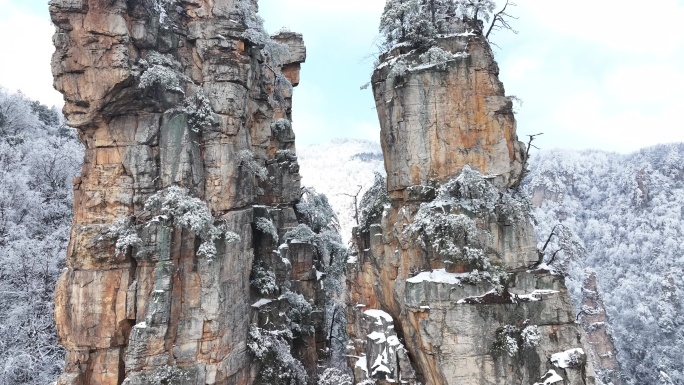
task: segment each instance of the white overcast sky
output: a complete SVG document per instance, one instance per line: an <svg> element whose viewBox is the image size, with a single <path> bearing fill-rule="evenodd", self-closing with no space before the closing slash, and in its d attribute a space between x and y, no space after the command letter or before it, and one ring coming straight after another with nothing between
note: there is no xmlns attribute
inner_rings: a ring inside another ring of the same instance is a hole
<svg viewBox="0 0 684 385"><path fill-rule="evenodd" d="M525 140L527 134L545 133L536 144L543 148L594 148L622 152L627 152L659 143L684 141L683 117L684 97L684 0L652 0L648 2L617 0L516 0L518 6L511 11L520 18L513 24L520 34L502 33L493 38L501 48L495 50L507 92L524 100L517 117L519 139ZM378 140L379 130L371 92L358 90L370 78L377 34L377 23L385 0L260 0L260 13L266 20L266 27L273 32L284 27L304 34L309 56L302 70L302 82L295 92L293 120L299 144L319 143L342 137ZM10 90L20 89L28 96L49 105L62 105L61 96L51 88L50 64L52 27L48 15L47 0L0 0L0 86Z"/></svg>

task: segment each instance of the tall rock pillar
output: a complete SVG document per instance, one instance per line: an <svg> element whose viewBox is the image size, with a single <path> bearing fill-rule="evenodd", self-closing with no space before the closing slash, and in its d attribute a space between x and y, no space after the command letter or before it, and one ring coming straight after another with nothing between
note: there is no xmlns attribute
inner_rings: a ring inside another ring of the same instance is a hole
<svg viewBox="0 0 684 385"><path fill-rule="evenodd" d="M616 348L612 337L608 328L608 319L598 287L597 277L595 272L589 269L585 273L585 278L582 289L582 310L579 316L580 322L587 335L587 341L590 347L590 352L591 358L598 376L605 384L622 385L621 371L617 357L618 352Z"/></svg>
<svg viewBox="0 0 684 385"><path fill-rule="evenodd" d="M278 237L298 224L294 206L301 194L291 121L292 86L299 82L299 66L306 59L302 36L291 32L268 37L257 14L257 0L51 0L50 11L56 28L52 66L55 88L64 94L67 123L77 129L86 152L82 175L74 181L75 213L66 267L56 289L56 319L61 342L67 349L66 371L59 379L59 385L182 384L252 384L260 378L259 365L248 347L250 324L257 324L261 308L253 306L260 295L249 282L254 260L271 258L279 266L262 266L262 271L279 270L279 284L293 276L291 254L270 258L288 248L279 245ZM310 337L312 343L295 349L293 354L305 362L316 361L316 344L321 338ZM296 277L308 301L317 295L315 282ZM300 247L299 258L315 264L311 250ZM268 292L278 297L277 287ZM288 304L279 305L286 313Z"/></svg>
<svg viewBox="0 0 684 385"><path fill-rule="evenodd" d="M586 358L583 333L575 321L575 313L562 277L539 261L527 201L516 192L524 162L524 147L517 139L511 99L506 97L490 47L483 37L469 32L438 39L429 51L420 53L402 46L384 54L372 78L387 173L388 202L366 223L362 223L354 238L359 256L350 260L347 278L351 292L349 304L350 360L358 381L369 377L383 384L395 382L435 385L536 384L594 384L593 368Z"/></svg>

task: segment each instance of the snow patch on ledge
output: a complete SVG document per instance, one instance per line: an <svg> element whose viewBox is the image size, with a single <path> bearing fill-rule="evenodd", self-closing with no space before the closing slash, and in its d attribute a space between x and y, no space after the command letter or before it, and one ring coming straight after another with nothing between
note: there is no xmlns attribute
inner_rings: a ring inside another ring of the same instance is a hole
<svg viewBox="0 0 684 385"><path fill-rule="evenodd" d="M563 378L559 375L553 370L549 370L542 378L543 378L543 382L538 382L533 385L549 385L557 383L563 381Z"/></svg>
<svg viewBox="0 0 684 385"><path fill-rule="evenodd" d="M561 273L557 272L554 268L545 263L542 263L532 269L526 271L529 273L548 273L552 275L561 275Z"/></svg>
<svg viewBox="0 0 684 385"><path fill-rule="evenodd" d="M453 273L449 273L444 269L439 269L429 272L422 272L406 281L409 283L434 282L438 283L453 284L460 284L462 279L468 275L467 273L457 274Z"/></svg>
<svg viewBox="0 0 684 385"><path fill-rule="evenodd" d="M443 34L438 34L437 37L440 38L460 37L464 37L475 36L474 30L470 30L461 33Z"/></svg>
<svg viewBox="0 0 684 385"><path fill-rule="evenodd" d="M581 357L585 355L583 349L579 348L575 348L558 353L552 354L551 359L552 364L557 367L563 369L575 366L579 364Z"/></svg>
<svg viewBox="0 0 684 385"><path fill-rule="evenodd" d="M403 346L396 335L394 335L387 337L387 343L388 343L390 347L400 346L403 347Z"/></svg>
<svg viewBox="0 0 684 385"><path fill-rule="evenodd" d="M361 356L360 356L355 364L355 367L357 367L364 371L368 377L367 360L367 358L365 354Z"/></svg>
<svg viewBox="0 0 684 385"><path fill-rule="evenodd" d="M388 323L393 323L393 317L384 311L376 309L372 309L364 311L364 314L374 318L377 320L376 323L378 325L383 325L382 320L383 319Z"/></svg>
<svg viewBox="0 0 684 385"><path fill-rule="evenodd" d="M553 290L535 290L531 293L517 296L520 300L527 301L541 301L545 295L551 295L559 293L559 291Z"/></svg>
<svg viewBox="0 0 684 385"><path fill-rule="evenodd" d="M385 334L381 333L376 331L377 332L371 332L373 333L367 335L367 337L377 344L383 343L386 341L386 337Z"/></svg>
<svg viewBox="0 0 684 385"><path fill-rule="evenodd" d="M458 301L457 300L457 304L466 304L470 302L479 303L480 303L484 302L484 298L489 295L495 295L497 294L496 290L493 289L482 295L478 296L473 296L462 299Z"/></svg>
<svg viewBox="0 0 684 385"><path fill-rule="evenodd" d="M547 296L559 293L557 290L534 290L533 292L526 294L522 294L508 293L500 294L495 290L493 289L482 295L467 297L457 301L457 304L475 304L496 303L500 304L511 303L516 304L522 302L535 302L543 300L544 296Z"/></svg>
<svg viewBox="0 0 684 385"><path fill-rule="evenodd" d="M251 307L258 308L259 308L262 306L270 303L274 301L271 299L261 299L251 305Z"/></svg>
<svg viewBox="0 0 684 385"><path fill-rule="evenodd" d="M409 66L408 69L409 72L414 72L428 69L454 61L457 59L465 58L469 56L469 54L465 52L457 52L452 55L452 58L443 62L431 63L422 64L415 66Z"/></svg>

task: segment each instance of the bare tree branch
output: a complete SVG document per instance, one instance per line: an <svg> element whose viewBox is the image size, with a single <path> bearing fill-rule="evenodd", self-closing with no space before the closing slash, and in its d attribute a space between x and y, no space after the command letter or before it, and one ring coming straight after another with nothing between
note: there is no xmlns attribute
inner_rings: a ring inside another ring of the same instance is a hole
<svg viewBox="0 0 684 385"><path fill-rule="evenodd" d="M530 156L530 152L531 148L540 149L532 144L532 143L537 136L543 135L543 133L539 133L532 135L528 135L529 139L527 145L523 161L522 172L519 179L512 187L515 191L519 190L521 182L525 178L529 171L527 168L528 166L528 161Z"/></svg>
<svg viewBox="0 0 684 385"><path fill-rule="evenodd" d="M353 198L354 211L354 215L353 217L355 221L357 226L359 225L359 219L358 200L358 196L362 189L362 185L357 185L358 189L356 193L354 194L342 193L338 195L344 195Z"/></svg>
<svg viewBox="0 0 684 385"><path fill-rule="evenodd" d="M553 236L556 235L555 231L558 226L562 226L562 224L558 224L553 227L552 231L548 237L542 249L540 250L543 252L545 251Z"/></svg>
<svg viewBox="0 0 684 385"><path fill-rule="evenodd" d="M519 33L510 25L509 19L517 20L518 18L506 12L509 5L512 6L516 6L516 4L507 0L506 3L502 9L493 16L492 22L485 35L485 37L488 41L490 35L493 31L506 30L510 30L515 34Z"/></svg>

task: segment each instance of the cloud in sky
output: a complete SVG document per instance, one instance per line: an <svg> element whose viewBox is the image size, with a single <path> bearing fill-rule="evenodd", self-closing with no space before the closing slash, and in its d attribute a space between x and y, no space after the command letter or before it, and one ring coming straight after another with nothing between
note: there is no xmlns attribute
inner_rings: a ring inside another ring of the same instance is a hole
<svg viewBox="0 0 684 385"><path fill-rule="evenodd" d="M592 1L578 0L561 2L519 0L516 12L521 18L515 23L521 34L503 36L497 56L500 63L502 79L509 93L518 95L525 101L518 118L519 137L540 132L546 133L538 143L543 147L599 148L614 151L627 152L658 143L684 141L684 131L676 127L681 124L677 112L684 103L684 95L679 91L684 84L684 36L680 30L680 21L684 15L684 1L656 0L645 6L629 6L624 2L613 0Z"/></svg>
<svg viewBox="0 0 684 385"><path fill-rule="evenodd" d="M513 23L519 34L501 33L493 38L502 49L494 49L507 92L525 101L518 114L519 137L524 140L526 134L545 133L536 143L543 147L599 148L624 152L663 142L684 141L679 113L684 102L684 37L680 29L684 16L684 0L656 0L635 6L619 0L575 0L569 1L517 0L518 6L511 11L520 18ZM309 56L302 69L302 84L295 90L294 109L294 124L300 144L321 143L340 136L378 140L379 131L372 93L358 88L368 81L376 52L377 25L385 0L260 0L260 11L270 32L284 27L304 34ZM46 0L0 0L0 33L13 39L1 38L0 85L11 90L20 88L28 95L47 104L61 104L61 96L52 90L49 64L53 29L47 16Z"/></svg>
<svg viewBox="0 0 684 385"><path fill-rule="evenodd" d="M50 67L51 54L54 50L51 38L55 30L47 15L47 1L40 1L45 12L40 13L30 7L33 0L28 0L24 4L21 0L0 0L0 37L0 51L2 55L0 62L0 86L12 91L20 90L30 98L39 100L45 104L61 106L63 104L61 95L52 88L52 77Z"/></svg>

